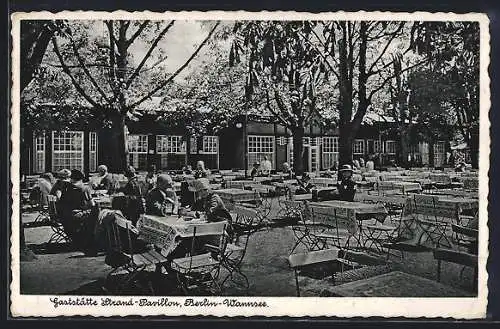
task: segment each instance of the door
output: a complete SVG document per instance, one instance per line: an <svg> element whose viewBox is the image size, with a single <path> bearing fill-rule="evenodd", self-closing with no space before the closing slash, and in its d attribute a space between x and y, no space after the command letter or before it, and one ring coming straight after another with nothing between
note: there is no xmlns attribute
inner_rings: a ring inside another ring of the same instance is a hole
<svg viewBox="0 0 500 329"><path fill-rule="evenodd" d="M318 154L318 147L317 145L315 146L311 146L310 148L308 160L308 167L311 172L317 172L319 171Z"/></svg>

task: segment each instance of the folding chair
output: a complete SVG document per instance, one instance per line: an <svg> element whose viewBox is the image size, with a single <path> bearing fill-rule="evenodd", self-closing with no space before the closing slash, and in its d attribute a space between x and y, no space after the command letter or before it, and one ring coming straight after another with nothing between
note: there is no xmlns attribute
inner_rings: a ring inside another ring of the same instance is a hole
<svg viewBox="0 0 500 329"><path fill-rule="evenodd" d="M378 195L383 195L381 196L396 194L398 193L398 189L396 188L392 182L383 181L379 181L378 183L377 181L376 190L377 188Z"/></svg>
<svg viewBox="0 0 500 329"><path fill-rule="evenodd" d="M49 239L47 243L49 244L54 243L71 242L71 241L62 224L60 221L59 215L57 209L57 197L52 195L47 196L48 206L48 210L50 221L50 226L53 232Z"/></svg>
<svg viewBox="0 0 500 329"><path fill-rule="evenodd" d="M335 262L338 257L339 249L335 248L322 250L291 254L288 259L290 267L294 270L294 274L296 286L296 291L297 297L300 297L300 290L298 277L299 275L299 271L305 267L309 266ZM332 279L333 277L335 273L332 273Z"/></svg>
<svg viewBox="0 0 500 329"><path fill-rule="evenodd" d="M131 231L134 228L129 220L122 219L118 222L116 219L106 225L106 233L108 241L105 263L113 268L108 274L105 282L109 282L113 274L120 272L125 272L125 276L122 283L119 285L117 293L121 292L127 288L131 288L131 284L137 283L137 278L142 274L144 274L149 266L155 266L157 273L168 262L167 258L152 248L137 252L131 236ZM147 282L149 293L155 294L154 289L151 281ZM126 229L126 240L122 241L122 235L119 231L123 229Z"/></svg>
<svg viewBox="0 0 500 329"><path fill-rule="evenodd" d="M249 288L249 282L247 277L242 271L241 266L244 259L250 238L251 231L239 230L228 240L223 253L218 246L206 245L209 250L215 250L220 255L222 267L228 272L224 278L221 281L220 285L223 287L225 283L229 280L234 283L243 287L247 292ZM237 205L233 210L236 216L235 223L243 223L251 227L253 222L258 220L258 214L254 209L250 209ZM243 283L235 279L238 277L243 279Z"/></svg>
<svg viewBox="0 0 500 329"><path fill-rule="evenodd" d="M316 206L310 206L314 228L310 233L318 243L319 249L324 249L332 246L342 250L349 248L349 241L353 236L349 229L353 224L348 221L350 220L342 210L336 208Z"/></svg>
<svg viewBox="0 0 500 329"><path fill-rule="evenodd" d="M169 269L176 273L178 283L183 292L188 296L190 291L197 287L207 286L211 289L216 289L211 292L215 295L222 291L222 287L218 281L223 257L219 257L225 254L225 250L227 242L227 233L226 235L227 222L217 222L197 225L192 225L191 248L189 254L185 257L173 259L170 264ZM205 243L202 247L202 251L208 251L203 253L198 254L195 247L198 243L209 237L217 239L220 242L214 255L211 243L208 248Z"/></svg>
<svg viewBox="0 0 500 329"><path fill-rule="evenodd" d="M459 277L462 278L463 272L467 267L473 269L473 287L477 289L478 269L478 256L473 254L468 253L455 250L438 248L433 251L434 259L438 260L437 271L437 281L440 282L441 278L441 270L442 262L445 261L465 266L461 270Z"/></svg>
<svg viewBox="0 0 500 329"><path fill-rule="evenodd" d="M477 229L472 228L456 224L451 224L453 233L454 233L453 237L453 241L458 248L462 247L468 252L472 254L477 254L477 250L478 238L479 234Z"/></svg>
<svg viewBox="0 0 500 329"><path fill-rule="evenodd" d="M295 238L295 242L289 254L293 254L296 249L300 246L304 246L306 250L310 251L322 249L324 248L324 243L317 236L315 232L318 228L315 224L311 208L308 202L305 201L301 203L302 207L297 209L297 214L299 218L297 222L291 226L291 228Z"/></svg>
<svg viewBox="0 0 500 329"><path fill-rule="evenodd" d="M48 196L41 193L40 190L35 187L31 192L29 198L30 198L30 202L32 206L31 210L38 212L37 216L35 217L34 221L27 223L23 223L25 228L37 227L46 226L50 226L50 217L48 203Z"/></svg>
<svg viewBox="0 0 500 329"><path fill-rule="evenodd" d="M414 205L415 223L422 229L423 233L420 237L421 240L424 236L429 238L435 247L439 247L441 242L443 239L447 242L447 246L451 247L452 244L447 235L447 230L450 224L450 220L456 221L458 216L458 207L450 207L439 203L439 197L428 195L414 195L413 197ZM419 244L423 241L419 240Z"/></svg>

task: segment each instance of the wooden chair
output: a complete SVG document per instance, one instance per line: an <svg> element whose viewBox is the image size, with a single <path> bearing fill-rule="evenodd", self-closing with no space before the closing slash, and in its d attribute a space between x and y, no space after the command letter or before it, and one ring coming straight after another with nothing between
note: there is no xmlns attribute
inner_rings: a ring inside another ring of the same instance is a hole
<svg viewBox="0 0 500 329"><path fill-rule="evenodd" d="M380 181L376 183L376 188L378 195L383 195L381 196L396 194L399 192L392 182L382 181Z"/></svg>
<svg viewBox="0 0 500 329"><path fill-rule="evenodd" d="M228 280L242 287L248 292L249 286L249 282L247 277L242 271L241 266L244 259L252 231L234 231L233 236L230 236L224 250L220 250L220 246L207 245L207 248L212 251L215 250L220 257L221 265L228 272L221 281L220 285L223 287ZM236 205L232 212L236 215L235 223L242 222L251 228L253 222L258 221L258 214L254 209L250 209ZM237 280L237 278L243 279L243 283L241 280Z"/></svg>
<svg viewBox="0 0 500 329"><path fill-rule="evenodd" d="M352 231L352 220L346 212L336 208L316 206L310 206L311 212L311 217L315 228L309 233L313 235L315 240L319 241L319 249L329 248L331 246L341 249L348 249L350 240L353 236Z"/></svg>
<svg viewBox="0 0 500 329"><path fill-rule="evenodd" d="M106 264L112 267L112 271L109 272L106 278L106 282L109 282L113 274L123 271L125 275L118 287L116 293L120 293L127 288L132 288L131 286L140 275L145 273L148 267L155 266L156 272L160 272L162 267L168 262L167 258L152 248L148 248L142 251L134 250L135 246L132 240L131 232L132 228L132 224L129 220L125 220L118 222L116 220L106 225L106 232L108 243L107 247ZM154 289L151 281L146 282L150 293L154 294ZM119 232L124 229L126 230L126 240L122 241L122 234Z"/></svg>
<svg viewBox="0 0 500 329"><path fill-rule="evenodd" d="M297 209L297 214L299 217L298 221L291 226L292 232L295 238L295 242L291 249L290 254L294 253L294 252L299 246L303 246L307 251L318 250L324 248L324 243L318 238L316 234L318 229L314 220L311 208L308 202L305 201L301 203L301 207Z"/></svg>
<svg viewBox="0 0 500 329"><path fill-rule="evenodd" d="M227 233L226 235L227 222L216 222L190 226L192 230L191 243L191 249L188 255L185 257L173 259L169 265L169 269L176 273L178 284L187 296L191 290L196 287L208 286L216 296L222 289L218 281L223 258L220 256L225 255L227 240ZM195 248L196 244L209 237L219 241L216 252L211 248L212 244L202 246L203 253L198 254Z"/></svg>
<svg viewBox="0 0 500 329"><path fill-rule="evenodd" d="M451 247L451 242L447 235L447 230L452 221L456 222L458 217L458 209L456 206L444 204L439 204L439 198L431 195L413 195L413 211L416 223L431 240L435 247L439 247L443 239L447 242L447 246Z"/></svg>
<svg viewBox="0 0 500 329"><path fill-rule="evenodd" d="M478 230L473 228L456 224L452 224L452 230L454 234L453 239L456 246L459 247L465 248L466 251L472 254L477 254L477 249L478 237L479 235Z"/></svg>
<svg viewBox="0 0 500 329"><path fill-rule="evenodd" d="M38 212L37 216L35 217L34 221L28 223L24 223L23 227L28 228L35 227L50 226L50 217L48 203L48 196L41 193L39 189L36 187L32 189L29 197L30 198L31 210Z"/></svg>
<svg viewBox="0 0 500 329"><path fill-rule="evenodd" d="M478 264L478 256L476 255L456 250L438 248L433 251L434 259L438 260L437 271L437 281L440 282L441 278L441 267L443 261L457 264L465 266L460 273L460 278L462 277L464 269L468 267L473 269L473 287L477 288Z"/></svg>
<svg viewBox="0 0 500 329"><path fill-rule="evenodd" d="M53 232L49 239L47 243L49 244L54 243L71 242L69 237L64 228L57 210L57 197L52 195L47 196L48 206L48 212L50 220L50 226Z"/></svg>
<svg viewBox="0 0 500 329"><path fill-rule="evenodd" d="M335 248L322 250L291 254L288 258L289 263L290 267L294 270L294 274L296 286L296 291L297 297L300 297L300 290L298 278L300 270L307 266L329 263L336 261L338 257L339 249Z"/></svg>

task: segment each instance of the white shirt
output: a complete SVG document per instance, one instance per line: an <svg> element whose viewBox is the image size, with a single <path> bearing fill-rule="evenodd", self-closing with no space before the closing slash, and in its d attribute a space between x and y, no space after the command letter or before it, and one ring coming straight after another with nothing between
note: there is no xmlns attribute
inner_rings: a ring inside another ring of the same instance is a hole
<svg viewBox="0 0 500 329"><path fill-rule="evenodd" d="M268 160L263 160L260 164L260 168L262 172L267 173L269 173L272 169L272 163Z"/></svg>

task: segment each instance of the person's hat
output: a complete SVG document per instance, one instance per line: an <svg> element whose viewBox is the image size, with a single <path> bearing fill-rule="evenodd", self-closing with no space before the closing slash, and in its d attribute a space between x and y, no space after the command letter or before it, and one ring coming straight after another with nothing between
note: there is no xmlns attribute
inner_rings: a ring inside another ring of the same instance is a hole
<svg viewBox="0 0 500 329"><path fill-rule="evenodd" d="M254 164L254 166L258 166L261 164L258 162L254 162L253 166Z"/></svg>
<svg viewBox="0 0 500 329"><path fill-rule="evenodd" d="M352 165L346 164L344 165L342 165L339 171L340 172L344 171L348 171L352 172L353 170L351 166Z"/></svg>
<svg viewBox="0 0 500 329"><path fill-rule="evenodd" d="M125 171L125 177L130 178L136 177L136 173L135 169L131 166Z"/></svg>
<svg viewBox="0 0 500 329"><path fill-rule="evenodd" d="M173 181L170 175L164 174L162 174L157 177L157 181L156 183L159 188L161 188L165 189L171 187L172 187Z"/></svg>
<svg viewBox="0 0 500 329"><path fill-rule="evenodd" d="M83 173L80 170L74 169L70 171L72 172L71 173L70 178L77 181L81 180L85 177Z"/></svg>
<svg viewBox="0 0 500 329"><path fill-rule="evenodd" d="M209 190L210 188L209 180L205 178L200 178L193 181L193 187L196 193L197 192L204 190Z"/></svg>
<svg viewBox="0 0 500 329"><path fill-rule="evenodd" d="M57 174L58 178L62 179L66 179L70 178L71 174L71 171L67 169L64 169L60 170Z"/></svg>
<svg viewBox="0 0 500 329"><path fill-rule="evenodd" d="M107 172L108 170L107 166L105 165L99 165L97 169L98 169L99 172L104 171L102 172Z"/></svg>

